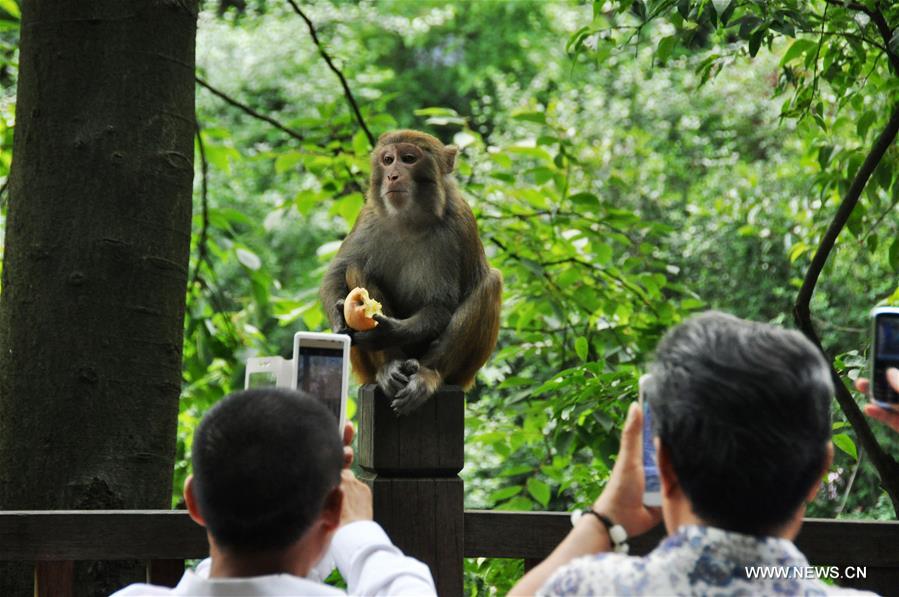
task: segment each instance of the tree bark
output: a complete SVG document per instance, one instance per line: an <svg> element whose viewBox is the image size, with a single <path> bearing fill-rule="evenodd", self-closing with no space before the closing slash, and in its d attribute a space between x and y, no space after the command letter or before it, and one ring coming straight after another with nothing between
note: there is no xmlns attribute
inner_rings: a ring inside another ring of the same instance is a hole
<svg viewBox="0 0 899 597"><path fill-rule="evenodd" d="M198 0L34 0L22 2L20 65L0 310L0 510L169 508L180 388L184 306L189 254L193 165L195 38ZM79 567L76 594L107 594L124 582L117 565L96 563ZM30 594L30 571L24 579L9 566L0 571L0 595Z"/></svg>

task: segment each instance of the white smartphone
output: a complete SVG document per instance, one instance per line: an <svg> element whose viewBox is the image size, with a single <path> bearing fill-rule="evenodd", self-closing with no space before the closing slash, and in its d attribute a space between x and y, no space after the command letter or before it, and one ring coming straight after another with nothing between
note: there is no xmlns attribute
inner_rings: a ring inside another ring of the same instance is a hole
<svg viewBox="0 0 899 597"><path fill-rule="evenodd" d="M289 362L279 356L273 357L252 357L247 359L245 378L245 389L267 387L290 387L292 371L290 367L286 366Z"/></svg>
<svg viewBox="0 0 899 597"><path fill-rule="evenodd" d="M294 347L291 371L291 387L306 392L313 397L322 400L335 416L339 424L338 429L342 432L346 418L346 406L349 389L350 336L344 334L299 332L294 335Z"/></svg>
<svg viewBox="0 0 899 597"><path fill-rule="evenodd" d="M869 391L872 399L877 405L899 412L899 393L890 387L886 379L886 369L893 367L899 368L899 307L877 307L871 312L873 329L872 333L873 343L871 351L871 363Z"/></svg>
<svg viewBox="0 0 899 597"><path fill-rule="evenodd" d="M643 452L644 486L643 505L650 507L661 507L661 484L657 465L651 414L648 403L644 398L644 387L650 375L645 373L638 381L639 404L643 415Z"/></svg>

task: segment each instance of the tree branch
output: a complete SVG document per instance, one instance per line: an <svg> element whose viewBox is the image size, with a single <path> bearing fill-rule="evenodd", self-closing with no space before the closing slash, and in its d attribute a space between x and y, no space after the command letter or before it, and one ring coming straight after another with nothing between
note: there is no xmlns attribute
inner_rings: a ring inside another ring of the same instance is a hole
<svg viewBox="0 0 899 597"><path fill-rule="evenodd" d="M199 77L195 77L196 82L203 87L232 106L236 107L253 117L268 123L287 134L298 141L303 142L304 138L302 134L288 127L271 117L258 112L246 105L232 98L223 92L214 87Z"/></svg>
<svg viewBox="0 0 899 597"><path fill-rule="evenodd" d="M336 67L327 51L325 50L318 37L317 32L312 22L303 12L293 0L287 0L296 14L304 20L308 28L310 34L321 56L327 64L330 69L339 79L345 96L352 110L359 125L363 130L373 148L376 144L376 140L365 123L357 103L342 72Z"/></svg>
<svg viewBox="0 0 899 597"><path fill-rule="evenodd" d="M1 186L0 184L0 208L4 207L6 204L3 196L6 191L8 187L9 181L8 175Z"/></svg>
<svg viewBox="0 0 899 597"><path fill-rule="evenodd" d="M876 468L897 512L899 512L899 464L881 448L852 396L832 364L833 360L824 349L812 323L810 311L810 302L818 280L838 237L858 202L867 182L899 131L899 104L895 104L889 123L878 137L858 171L822 239L807 271L793 308L794 318L799 329L818 346L828 359L836 389L836 397L843 411L856 433L857 437Z"/></svg>
<svg viewBox="0 0 899 597"><path fill-rule="evenodd" d="M201 165L201 202L202 222L200 236L198 243L198 254L193 273L190 280L189 288L192 288L199 279L200 270L204 262L211 266L208 262L208 250L207 246L209 222L208 205L208 163L205 152L205 146L202 137L202 131L198 118L196 124L196 135Z"/></svg>

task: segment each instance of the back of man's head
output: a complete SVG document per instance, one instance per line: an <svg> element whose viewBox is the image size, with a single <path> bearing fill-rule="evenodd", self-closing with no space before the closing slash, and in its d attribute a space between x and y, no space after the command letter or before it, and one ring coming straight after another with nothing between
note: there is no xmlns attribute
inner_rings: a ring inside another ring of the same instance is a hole
<svg viewBox="0 0 899 597"><path fill-rule="evenodd" d="M309 528L322 510L326 496L339 484L343 455L337 421L322 403L295 391L267 388L237 392L228 396L209 410L196 431L192 448L193 490L197 505L209 531L220 548L240 553L282 549L294 542Z"/></svg>
<svg viewBox="0 0 899 597"><path fill-rule="evenodd" d="M717 312L708 312L692 318L668 332L657 348L656 360L650 367L651 378L643 389L652 412L656 434L670 455L672 466L695 514L713 526L750 534L769 534L790 520L824 470L831 431L830 405L834 391L828 367L817 347L799 333L764 324L750 322Z"/></svg>

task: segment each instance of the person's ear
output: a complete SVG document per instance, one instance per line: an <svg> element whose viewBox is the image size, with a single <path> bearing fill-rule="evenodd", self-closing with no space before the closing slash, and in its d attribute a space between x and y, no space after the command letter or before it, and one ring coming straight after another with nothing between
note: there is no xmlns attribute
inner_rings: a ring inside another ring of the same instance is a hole
<svg viewBox="0 0 899 597"><path fill-rule="evenodd" d="M335 530L340 524L341 514L344 497L342 489L338 486L333 489L326 497L320 516L324 530L328 531Z"/></svg>
<svg viewBox="0 0 899 597"><path fill-rule="evenodd" d="M670 498L681 491L679 480L674 470L669 450L657 437L653 439L656 451L656 458L660 476L662 489L662 493L666 498Z"/></svg>
<svg viewBox="0 0 899 597"><path fill-rule="evenodd" d="M812 502L820 488L821 481L832 465L834 456L834 449L832 441L828 441L826 445L826 454L823 467L812 486L806 498L806 503Z"/></svg>
<svg viewBox="0 0 899 597"><path fill-rule="evenodd" d="M186 506L190 517L199 525L205 527L205 521L199 510L194 490L193 475L189 475L185 481L183 493Z"/></svg>

